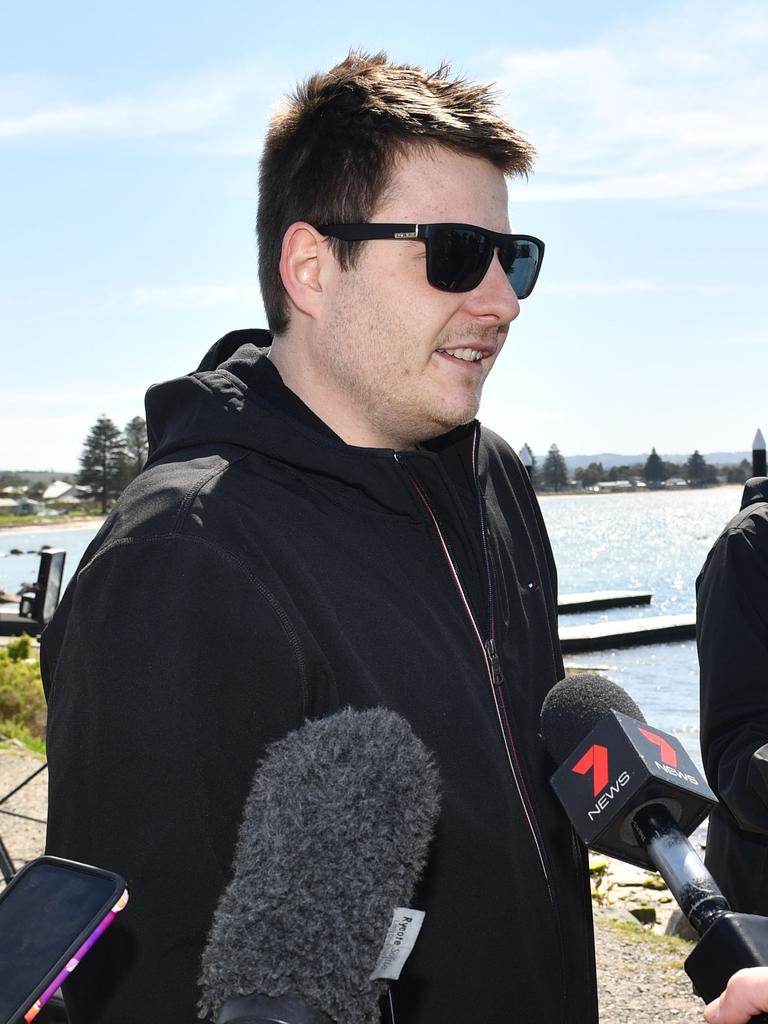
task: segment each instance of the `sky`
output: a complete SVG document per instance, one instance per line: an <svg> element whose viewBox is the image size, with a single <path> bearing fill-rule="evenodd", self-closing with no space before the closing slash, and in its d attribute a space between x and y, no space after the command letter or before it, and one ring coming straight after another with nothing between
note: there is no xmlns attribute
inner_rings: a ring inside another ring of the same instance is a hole
<svg viewBox="0 0 768 1024"><path fill-rule="evenodd" d="M485 390L480 418L518 449L526 442L540 456L554 443L566 454L749 450L757 427L768 430L768 336L764 277L768 268L768 3L760 2L649 2L639 5L610 0L417 4L410 2L293 4L136 0L131 4L41 1L0 7L0 469L76 470L83 439L102 413L121 425L142 412L147 386L192 371L211 343L231 329L266 326L257 283L255 223L258 160L268 115L298 81L343 59L349 49L386 50L393 59L434 68L444 59L466 77L497 84L504 114L539 151L534 175L509 185L512 229L544 238L547 250L537 289L523 305Z"/></svg>

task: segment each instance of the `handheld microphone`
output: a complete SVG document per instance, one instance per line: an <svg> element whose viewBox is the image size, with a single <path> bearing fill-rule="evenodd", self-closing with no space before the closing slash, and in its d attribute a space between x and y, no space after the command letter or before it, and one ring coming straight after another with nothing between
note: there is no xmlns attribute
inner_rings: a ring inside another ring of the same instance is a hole
<svg viewBox="0 0 768 1024"><path fill-rule="evenodd" d="M386 978L397 978L418 932L423 912L407 909L426 861L439 809L439 776L432 757L404 719L389 709L345 710L309 723L271 745L257 770L244 811L233 866L233 877L218 903L202 962L200 1010L205 1014L219 1014L219 1024L331 1024L373 1024L379 1020L379 999L386 990Z"/></svg>
<svg viewBox="0 0 768 1024"><path fill-rule="evenodd" d="M676 737L648 725L636 704L622 688L593 672L573 675L556 684L542 703L541 735L551 756L559 765L551 783L581 839L593 849L639 866L656 868L701 939L684 964L698 994L708 1003L723 991L730 976L742 967L768 964L768 919L731 912L728 903L687 838L718 800ZM768 1023L768 1014L754 1019Z"/></svg>

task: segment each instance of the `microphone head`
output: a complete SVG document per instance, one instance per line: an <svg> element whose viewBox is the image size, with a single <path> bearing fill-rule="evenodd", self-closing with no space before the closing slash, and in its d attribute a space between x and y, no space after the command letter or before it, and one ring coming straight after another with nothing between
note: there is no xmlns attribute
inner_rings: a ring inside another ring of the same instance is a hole
<svg viewBox="0 0 768 1024"><path fill-rule="evenodd" d="M554 761L559 765L570 755L582 739L604 718L614 710L643 723L646 721L638 706L623 688L595 672L580 672L567 676L553 687L545 697L541 712L541 734L547 749Z"/></svg>
<svg viewBox="0 0 768 1024"><path fill-rule="evenodd" d="M638 812L648 805L664 805L681 833L690 834L709 812L715 798L702 775L676 737L648 725L636 704L621 687L595 673L579 673L557 683L544 700L541 717L542 736L548 750L559 766L550 780L579 837L592 849L642 867L654 868L645 846L639 840L632 825Z"/></svg>
<svg viewBox="0 0 768 1024"><path fill-rule="evenodd" d="M385 708L358 710L347 708L324 719L309 722L270 747L257 770L244 812L235 855L233 878L220 899L202 961L200 1011L214 1017L228 998L256 993L273 998L293 994L338 1022L365 1024L379 1020L378 1002L387 983L370 980L396 907L409 905L426 860L439 809L439 775L430 753L401 716Z"/></svg>

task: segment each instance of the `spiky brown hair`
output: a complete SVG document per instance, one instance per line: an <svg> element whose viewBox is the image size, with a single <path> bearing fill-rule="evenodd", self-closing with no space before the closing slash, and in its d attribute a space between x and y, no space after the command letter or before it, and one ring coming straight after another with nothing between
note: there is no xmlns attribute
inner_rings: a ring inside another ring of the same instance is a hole
<svg viewBox="0 0 768 1024"><path fill-rule="evenodd" d="M268 129L260 169L260 186L257 225L260 282L269 328L278 335L288 327L287 297L278 272L283 235L291 224L302 220L314 225L368 221L389 183L398 156L413 146L429 147L440 146L468 155L485 158L509 176L524 176L530 171L535 153L533 147L496 112L497 98L492 86L449 77L452 68L444 63L431 74L421 67L391 63L386 53L369 54L352 50L345 60L327 72L315 74L301 84L273 116ZM343 269L353 266L362 243L328 239Z"/></svg>

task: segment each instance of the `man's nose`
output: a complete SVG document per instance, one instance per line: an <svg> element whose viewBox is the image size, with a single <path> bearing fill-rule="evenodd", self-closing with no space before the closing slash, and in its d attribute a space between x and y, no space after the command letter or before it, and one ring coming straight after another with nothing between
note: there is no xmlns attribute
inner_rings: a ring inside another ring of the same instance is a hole
<svg viewBox="0 0 768 1024"><path fill-rule="evenodd" d="M499 259L498 252L495 252L489 268L480 284L467 295L466 307L474 316L491 318L500 324L512 322L520 312L519 300L508 279Z"/></svg>

